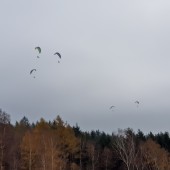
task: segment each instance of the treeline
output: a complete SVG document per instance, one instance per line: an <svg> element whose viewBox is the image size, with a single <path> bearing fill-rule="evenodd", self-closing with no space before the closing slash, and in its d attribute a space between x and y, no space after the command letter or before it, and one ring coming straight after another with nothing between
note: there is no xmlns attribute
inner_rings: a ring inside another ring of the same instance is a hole
<svg viewBox="0 0 170 170"><path fill-rule="evenodd" d="M111 134L107 134L98 130L96 131L86 132L82 131L78 125L72 127L67 123L62 120L60 116L58 116L52 121L47 122L42 118L34 124L30 124L28 119L24 117L13 126L10 122L10 115L0 109L0 170L170 170L170 138L168 132L156 134L150 133L146 135L140 130L136 133L132 129L128 128L123 130L119 129L116 133Z"/></svg>

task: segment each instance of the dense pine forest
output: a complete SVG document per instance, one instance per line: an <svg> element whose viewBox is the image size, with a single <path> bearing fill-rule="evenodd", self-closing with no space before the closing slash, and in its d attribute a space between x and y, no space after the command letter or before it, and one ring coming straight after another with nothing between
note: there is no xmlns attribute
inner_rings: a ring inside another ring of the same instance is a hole
<svg viewBox="0 0 170 170"><path fill-rule="evenodd" d="M131 128L123 129L118 129L117 133L108 134L98 131L85 132L77 125L71 127L68 123L64 122L60 116L58 116L52 121L48 122L42 118L37 122L30 124L28 119L24 117L13 126L10 122L10 115L0 109L0 170L170 170L170 138L168 132L154 134L151 132L146 135L141 131L135 132Z"/></svg>

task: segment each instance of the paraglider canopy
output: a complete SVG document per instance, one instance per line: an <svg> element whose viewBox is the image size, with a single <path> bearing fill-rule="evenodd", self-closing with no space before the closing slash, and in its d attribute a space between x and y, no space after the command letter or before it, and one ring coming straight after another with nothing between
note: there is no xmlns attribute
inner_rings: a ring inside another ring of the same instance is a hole
<svg viewBox="0 0 170 170"><path fill-rule="evenodd" d="M32 69L30 72L31 75L33 72L34 71L36 71L36 69Z"/></svg>
<svg viewBox="0 0 170 170"><path fill-rule="evenodd" d="M139 101L135 101L136 104L139 104Z"/></svg>
<svg viewBox="0 0 170 170"><path fill-rule="evenodd" d="M58 55L61 60L61 54L57 52L55 53L54 54L54 55Z"/></svg>
<svg viewBox="0 0 170 170"><path fill-rule="evenodd" d="M116 106L110 106L110 108L108 109L112 109Z"/></svg>
<svg viewBox="0 0 170 170"><path fill-rule="evenodd" d="M114 105L110 106L109 110L110 109L112 111L114 111L115 106Z"/></svg>
<svg viewBox="0 0 170 170"><path fill-rule="evenodd" d="M139 101L135 101L135 103L137 106L138 108L139 106Z"/></svg>
<svg viewBox="0 0 170 170"><path fill-rule="evenodd" d="M41 53L41 48L39 47L35 47L35 50L38 50L39 53Z"/></svg>

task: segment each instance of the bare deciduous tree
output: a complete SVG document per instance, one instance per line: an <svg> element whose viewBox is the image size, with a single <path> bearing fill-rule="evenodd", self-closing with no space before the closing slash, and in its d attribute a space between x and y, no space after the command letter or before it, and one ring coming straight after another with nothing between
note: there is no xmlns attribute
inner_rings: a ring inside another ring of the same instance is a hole
<svg viewBox="0 0 170 170"><path fill-rule="evenodd" d="M135 168L135 161L137 157L137 153L136 146L133 133L134 132L129 129L127 130L120 130L119 128L117 135L113 135L113 148L116 152L120 160L122 160L127 168L127 170L134 170Z"/></svg>

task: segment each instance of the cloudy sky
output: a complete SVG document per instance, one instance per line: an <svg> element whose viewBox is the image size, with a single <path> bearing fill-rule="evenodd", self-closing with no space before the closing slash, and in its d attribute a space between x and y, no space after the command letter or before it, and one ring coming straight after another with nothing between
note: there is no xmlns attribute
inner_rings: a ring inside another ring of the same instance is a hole
<svg viewBox="0 0 170 170"><path fill-rule="evenodd" d="M58 114L65 121L72 125L78 124L82 130L99 130L109 132L115 131L119 128L125 128L130 127L135 130L140 129L145 132L153 131L151 132L170 131L170 18L170 1L166 0L162 1L158 0L144 0L140 1L132 0L88 0L84 1L76 0L24 0L0 0L0 45L0 108L10 114L12 122L19 120L24 116L28 118L30 122L35 122L42 117L48 120L53 120ZM34 47L39 46L43 49L39 59L37 58L38 52ZM58 56L53 53L60 52L62 56L61 62L58 64ZM29 74L31 69L38 69L31 75ZM137 99L140 103L138 106L134 103ZM116 107L111 110L108 108L113 105Z"/></svg>

